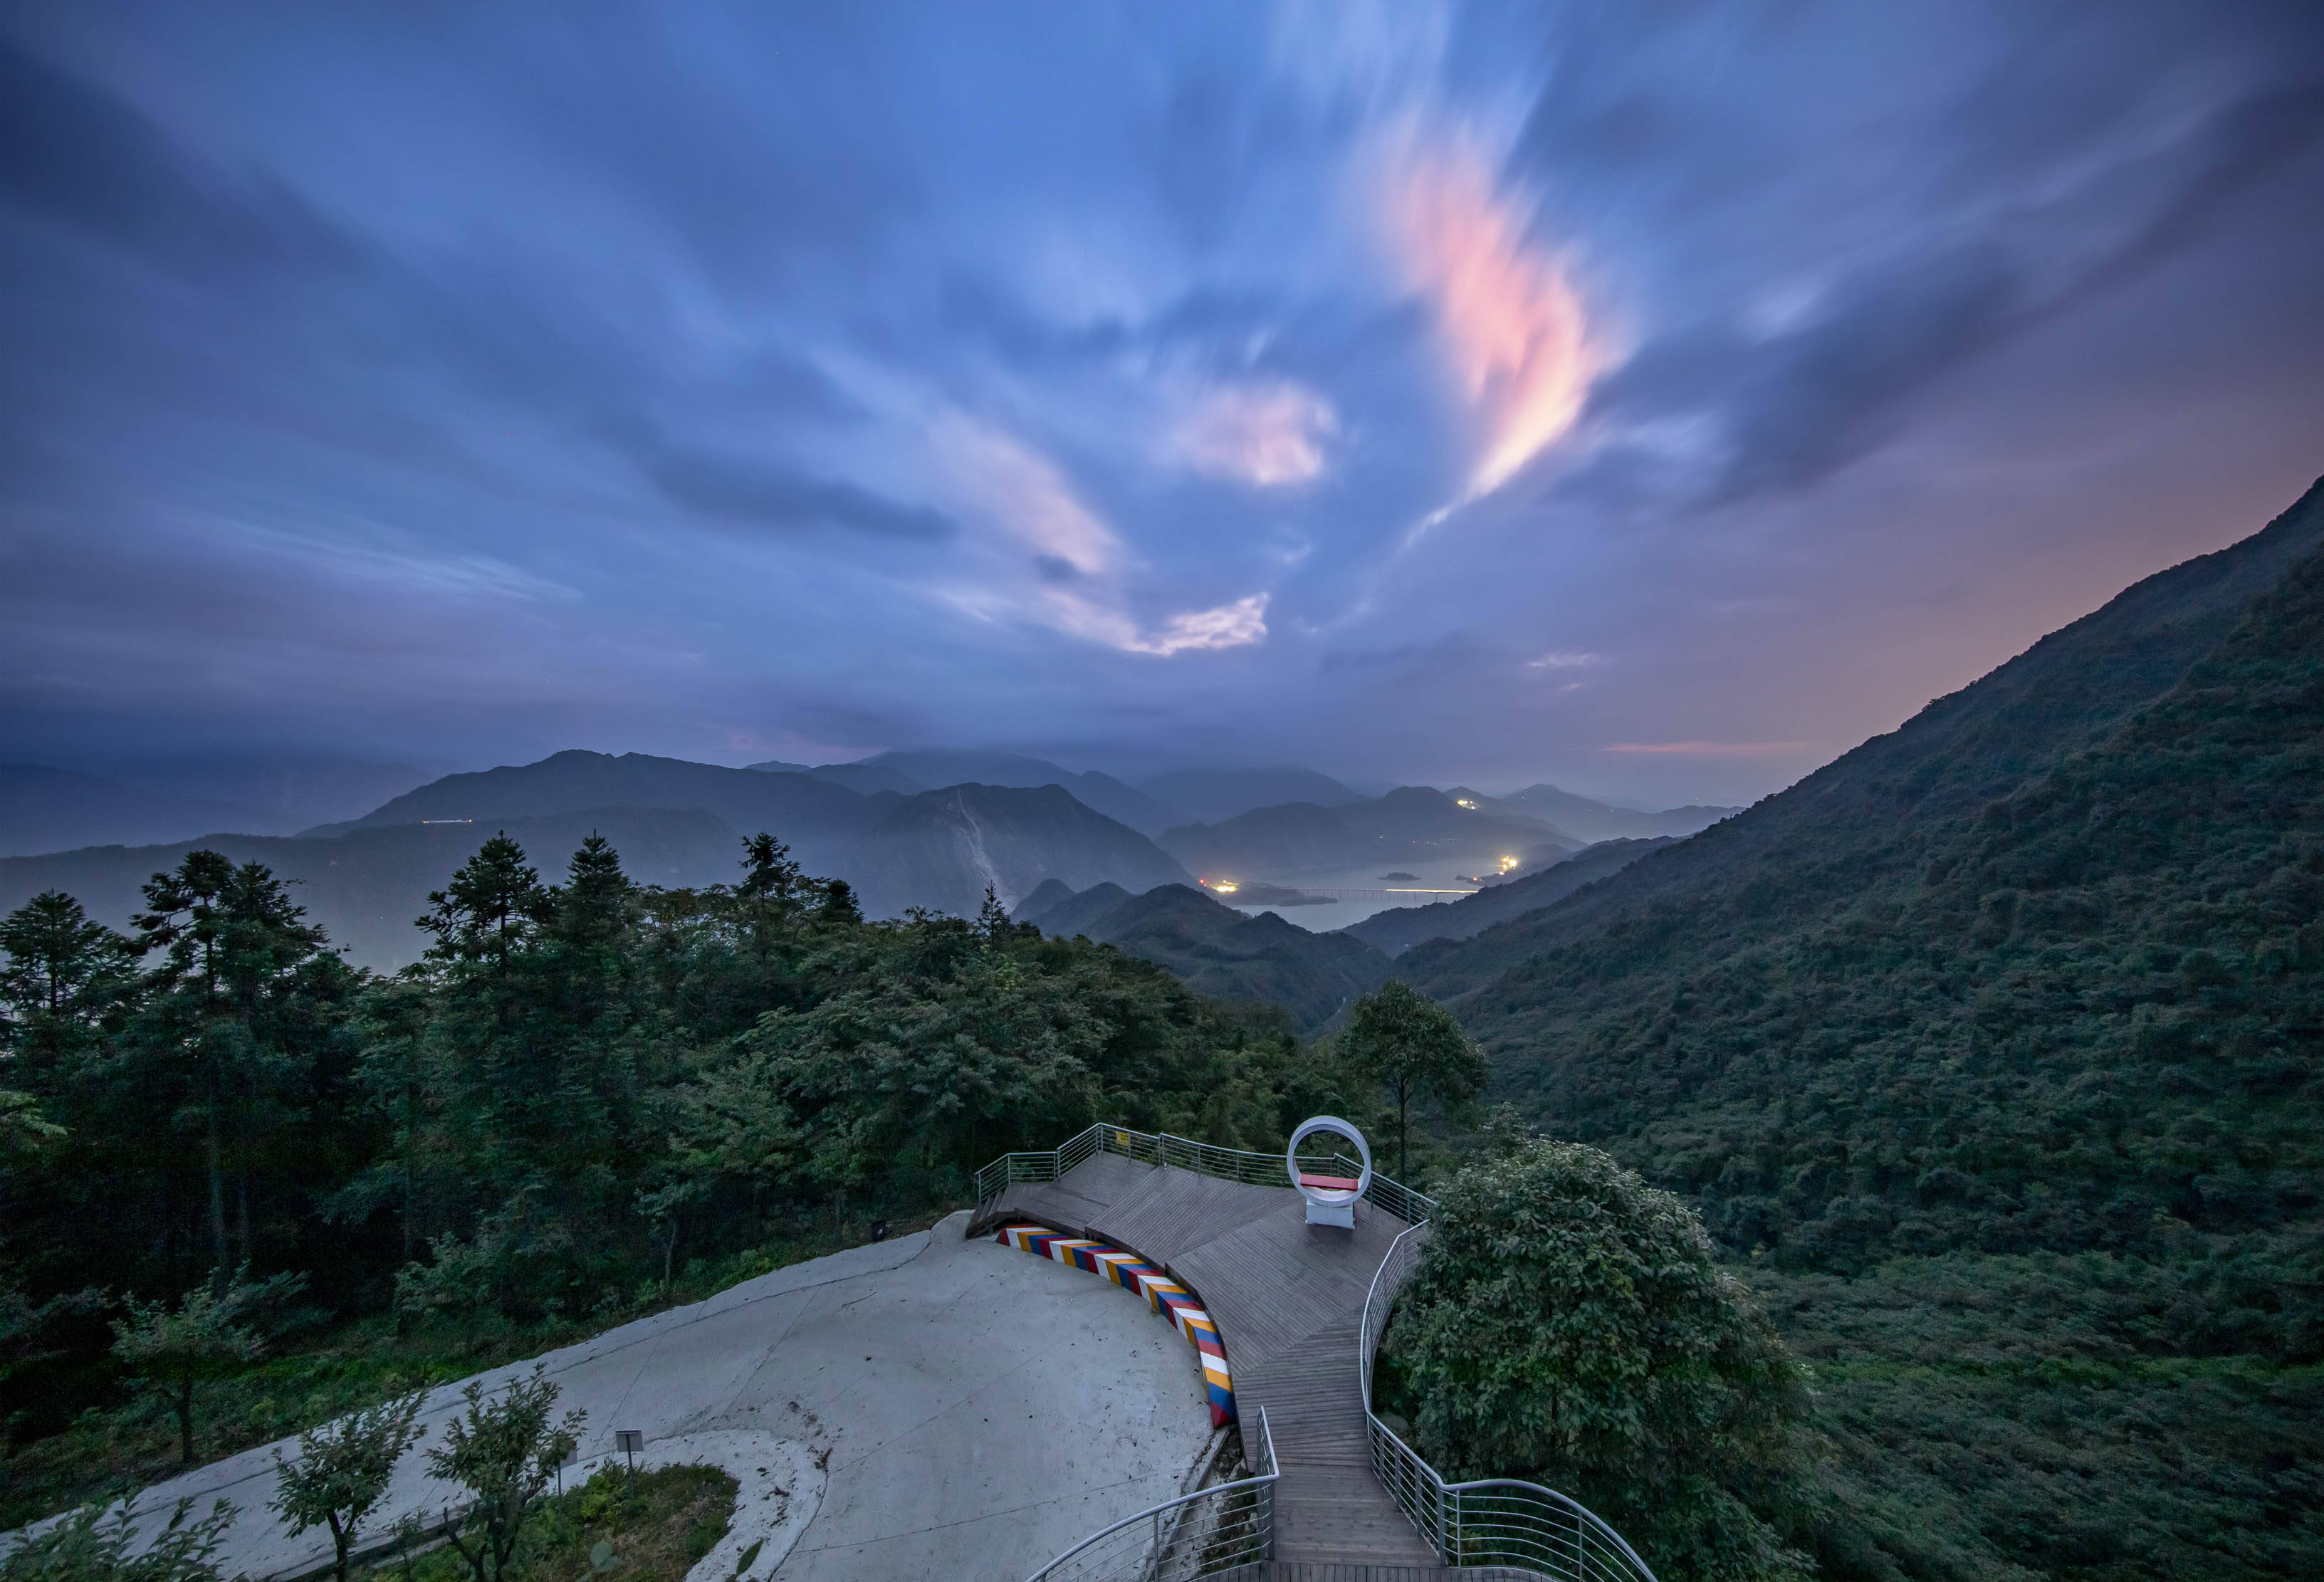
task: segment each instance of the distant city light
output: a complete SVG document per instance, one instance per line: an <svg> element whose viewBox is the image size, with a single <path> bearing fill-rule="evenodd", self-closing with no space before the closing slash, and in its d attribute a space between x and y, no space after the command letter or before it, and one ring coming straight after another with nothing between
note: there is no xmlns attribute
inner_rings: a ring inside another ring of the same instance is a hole
<svg viewBox="0 0 2324 1582"><path fill-rule="evenodd" d="M1478 805L1474 800L1464 798L1456 799L1456 805L1465 809L1475 810Z"/></svg>

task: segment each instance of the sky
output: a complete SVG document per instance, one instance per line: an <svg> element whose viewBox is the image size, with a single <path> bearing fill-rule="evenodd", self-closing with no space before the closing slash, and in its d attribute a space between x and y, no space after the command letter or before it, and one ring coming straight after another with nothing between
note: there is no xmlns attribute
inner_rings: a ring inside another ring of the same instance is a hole
<svg viewBox="0 0 2324 1582"><path fill-rule="evenodd" d="M304 747L456 769L579 747L724 761L832 761L913 745L1002 746L1129 775L1182 762L1305 763L1353 779L1509 788L1540 779L1638 804L1747 801L1785 785L2153 572L2256 531L2324 469L2324 6L2181 3L1305 5L124 5L15 0L0 17L0 759L84 767L152 753Z"/></svg>

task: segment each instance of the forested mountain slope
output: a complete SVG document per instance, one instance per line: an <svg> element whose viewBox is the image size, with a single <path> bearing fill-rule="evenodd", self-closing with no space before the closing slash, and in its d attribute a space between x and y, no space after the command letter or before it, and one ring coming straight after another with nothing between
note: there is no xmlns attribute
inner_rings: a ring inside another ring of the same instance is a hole
<svg viewBox="0 0 2324 1582"><path fill-rule="evenodd" d="M1496 924L1514 919L1554 904L1583 887L1618 871L1652 851L1671 843L1672 837L1604 840L1543 869L1489 886L1458 900L1384 910L1338 931L1395 955L1428 940L1464 940Z"/></svg>
<svg viewBox="0 0 2324 1582"><path fill-rule="evenodd" d="M1501 1086L1569 1133L1619 1136L1635 1157L1703 1196L1712 1224L1736 1244L1839 1267L1897 1248L2148 1246L2177 1220L2210 1231L2276 1228L2315 1211L2324 1154L2324 568L2314 555L2175 688L2004 797L1899 827L1871 862L1766 862L1743 883L1650 902L1603 932L1558 944L1473 994L1464 1017L1495 1051ZM1438 983L1458 950L1436 957Z"/></svg>
<svg viewBox="0 0 2324 1582"><path fill-rule="evenodd" d="M1268 911L1250 917L1185 884L1165 885L1134 897L1114 884L1095 886L1076 895L1053 882L1034 892L1013 915L1054 937L1084 936L1167 968L1189 988L1219 1000L1273 1005L1286 1010L1302 1032L1314 1032L1354 999L1379 986L1391 970L1387 956L1368 943L1338 934L1311 933Z"/></svg>
<svg viewBox="0 0 2324 1582"><path fill-rule="evenodd" d="M1455 1003L1494 1058L1496 1089L1559 1135L1600 1141L1661 1183L1690 1194L1818 1370L1836 1488L1864 1522L1824 1554L1838 1575L2144 1577L2317 1575L2324 1560L2324 560L2315 492L2264 535L2158 577L1805 784L1547 909L1459 944L1420 946L1399 964Z"/></svg>
<svg viewBox="0 0 2324 1582"><path fill-rule="evenodd" d="M1708 887L1749 883L1766 872L1822 873L1838 905L1871 869L1911 861L1912 832L2006 795L2065 752L2096 740L2126 715L2162 694L2240 622L2251 604L2324 540L2324 484L2317 485L2258 535L2149 577L1966 688L1933 702L1895 731L1871 740L1793 786L1628 869L1619 878L1503 929L1491 930L1431 969L1437 993L1464 992L1555 943L1591 933L1659 895L1695 897Z"/></svg>

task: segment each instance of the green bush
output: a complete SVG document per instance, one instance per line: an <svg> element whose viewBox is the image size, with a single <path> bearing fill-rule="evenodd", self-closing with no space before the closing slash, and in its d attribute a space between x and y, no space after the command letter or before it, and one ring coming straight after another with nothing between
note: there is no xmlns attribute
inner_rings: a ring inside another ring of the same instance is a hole
<svg viewBox="0 0 2324 1582"><path fill-rule="evenodd" d="M1709 1237L1692 1209L1593 1147L1535 1140L1464 1167L1443 1189L1430 1241L1400 1300L1388 1341L1421 1449L1447 1478L1515 1477L1543 1483L1579 1499L1612 1522L1662 1574L1711 1580L1803 1577L1812 1568L1768 1518L1793 1525L1803 1508L1805 1378L1740 1284L1717 1266Z"/></svg>

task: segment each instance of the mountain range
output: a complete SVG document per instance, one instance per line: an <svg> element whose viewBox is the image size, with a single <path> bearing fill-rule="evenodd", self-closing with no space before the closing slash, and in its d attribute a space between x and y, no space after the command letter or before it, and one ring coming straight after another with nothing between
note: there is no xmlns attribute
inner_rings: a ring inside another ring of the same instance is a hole
<svg viewBox="0 0 2324 1582"><path fill-rule="evenodd" d="M1689 836L1742 810L1737 807L1692 805L1655 812L1614 806L1545 784L1537 784L1503 797L1480 797L1481 805L1493 810L1535 816L1584 842Z"/></svg>
<svg viewBox="0 0 2324 1582"><path fill-rule="evenodd" d="M1143 834L1179 815L1156 791L1212 811L1289 790L1330 800L1239 811L1215 825L1175 825L1165 840L1253 872L1452 858L1494 870L1506 854L1532 866L1566 860L1578 845L1531 814L1507 813L1479 793L1407 787L1370 798L1311 770L1179 770L1140 786L1019 754L926 749L825 767L769 762L741 769L646 755L564 751L530 764L450 775L395 793L357 816L289 831L286 816L382 783L399 786L415 771L356 762L271 760L235 778L214 767L208 779L272 798L272 811L153 792L68 772L24 766L0 770L0 821L11 850L0 859L0 909L53 887L78 895L97 917L120 927L139 906L141 883L199 844L268 865L297 883L308 908L358 964L386 970L414 959L423 941L411 924L431 891L494 830L507 829L548 873L593 829L608 835L634 878L667 886L700 886L731 879L742 835L774 831L810 871L848 878L871 915L897 915L910 907L973 914L989 886L1006 906L1053 880L1071 892L1111 884L1137 900L1191 877L1180 860ZM1362 937L1317 947L1313 934L1273 916L1260 920L1189 890L1167 924L1124 915L1112 929L1124 941L1135 926L1147 950L1236 998L1274 998L1303 1019L1341 1001ZM1371 925L1401 950L1414 929L1458 932L1487 915L1480 904L1437 924L1443 908L1421 908L1425 921ZM1260 887L1250 895L1296 905L1297 891ZM1224 961L1276 963L1232 969L1249 981L1234 989Z"/></svg>
<svg viewBox="0 0 2324 1582"><path fill-rule="evenodd" d="M1539 910L1589 885L1617 872L1652 851L1673 842L1673 836L1646 839L1613 839L1592 845L1536 869L1489 886L1454 901L1383 910L1338 931L1396 956L1425 941L1463 941L1493 925Z"/></svg>
<svg viewBox="0 0 2324 1582"><path fill-rule="evenodd" d="M1579 849L1584 842L1531 814L1504 813L1485 807L1474 793L1406 786L1374 798L1353 796L1333 806L1300 802L1255 809L1220 821L1176 827L1162 832L1157 844L1192 871L1208 877L1290 878L1300 875L1414 863L1473 863L1499 870L1505 858L1535 867Z"/></svg>
<svg viewBox="0 0 2324 1582"><path fill-rule="evenodd" d="M1109 882L1075 892L1067 885L1052 879L1039 886L1011 915L1058 937L1084 936L1161 965L1197 991L1227 1001L1259 1001L1286 1009L1302 1033L1312 1033L1389 976L1389 962L1381 951L1345 934L1309 933L1269 911L1250 916L1185 884L1166 885L1139 895Z"/></svg>
<svg viewBox="0 0 2324 1582"><path fill-rule="evenodd" d="M300 898L358 964L385 968L415 959L423 939L410 924L456 866L496 830L507 829L545 873L558 871L575 845L594 828L611 839L633 878L667 886L701 886L733 878L744 833L777 831L810 872L848 878L870 915L895 915L912 906L973 915L989 885L1007 900L1055 876L1077 888L1111 880L1142 891L1187 876L1142 835L1093 812L1061 789L962 786L906 796L889 790L866 796L802 775L755 772L650 757L568 751L531 765L448 777L395 798L360 819L318 828L294 838L217 834L167 845L115 846L0 859L0 911L52 887L78 896L95 916L120 927L138 906L138 884L199 843L242 860L260 860L301 885Z"/></svg>

